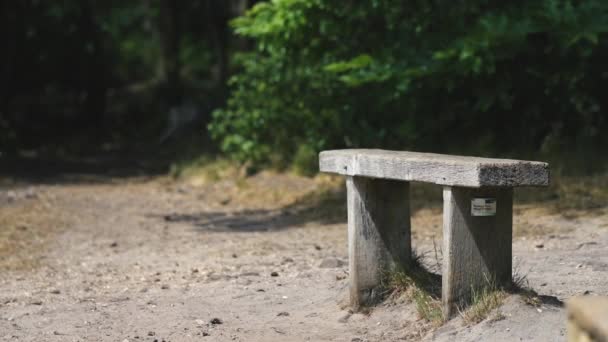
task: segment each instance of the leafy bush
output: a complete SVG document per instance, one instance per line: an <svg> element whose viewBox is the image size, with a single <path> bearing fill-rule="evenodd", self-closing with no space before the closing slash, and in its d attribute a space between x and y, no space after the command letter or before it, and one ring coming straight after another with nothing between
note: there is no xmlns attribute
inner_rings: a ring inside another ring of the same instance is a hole
<svg viewBox="0 0 608 342"><path fill-rule="evenodd" d="M293 158L292 164L293 164L294 171L298 174L306 176L312 176L316 174L318 170L318 156L315 150L308 145L301 145L297 150Z"/></svg>
<svg viewBox="0 0 608 342"><path fill-rule="evenodd" d="M452 1L414 1L374 0L370 1L275 0L258 4L245 15L232 22L236 33L255 42L255 49L235 59L242 71L230 79L232 93L226 107L215 112L210 131L225 151L237 159L264 162L276 156L290 162L302 144L315 151L327 148L358 147L377 147L467 153L511 154L515 151L555 154L567 149L574 154L606 143L606 136L599 133L608 126L605 116L607 100L602 87L608 76L603 67L608 54L608 2L600 0L580 1L571 0L509 1L488 0Z"/></svg>

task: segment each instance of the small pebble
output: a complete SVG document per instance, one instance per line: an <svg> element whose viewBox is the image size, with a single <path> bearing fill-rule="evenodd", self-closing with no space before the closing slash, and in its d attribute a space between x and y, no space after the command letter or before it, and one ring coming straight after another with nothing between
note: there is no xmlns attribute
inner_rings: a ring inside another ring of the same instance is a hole
<svg viewBox="0 0 608 342"><path fill-rule="evenodd" d="M343 315L338 319L339 324L340 323L346 323L349 319L351 317L351 313L347 313Z"/></svg>
<svg viewBox="0 0 608 342"><path fill-rule="evenodd" d="M319 267L322 268L337 268L341 267L345 265L345 262L337 258L331 257L330 258L326 258L320 262Z"/></svg>
<svg viewBox="0 0 608 342"><path fill-rule="evenodd" d="M291 315L287 312L281 312L276 315L278 316L287 316Z"/></svg>
<svg viewBox="0 0 608 342"><path fill-rule="evenodd" d="M223 321L221 319L217 318L214 318L209 322L214 325L218 325L223 324Z"/></svg>
<svg viewBox="0 0 608 342"><path fill-rule="evenodd" d="M273 271L270 275L273 277L277 277L280 275L278 273Z"/></svg>

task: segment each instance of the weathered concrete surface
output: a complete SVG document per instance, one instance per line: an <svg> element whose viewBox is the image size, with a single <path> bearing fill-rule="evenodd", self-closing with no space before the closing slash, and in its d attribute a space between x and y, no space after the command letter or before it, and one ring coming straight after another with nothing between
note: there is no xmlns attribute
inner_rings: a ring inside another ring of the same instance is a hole
<svg viewBox="0 0 608 342"><path fill-rule="evenodd" d="M512 208L513 188L485 188L479 189L455 187L445 187L443 193L444 200L443 239L442 301L444 316L450 317L457 312L458 308L466 306L471 299L472 291L479 291L485 287L502 286L510 283L512 276ZM476 198L495 198L497 203L496 214L491 216L471 216L471 199Z"/></svg>
<svg viewBox="0 0 608 342"><path fill-rule="evenodd" d="M543 162L459 156L423 153L365 149L326 150L319 154L320 171L355 176L435 183L441 185L469 187L486 187L547 186L549 182L549 169L548 164Z"/></svg>
<svg viewBox="0 0 608 342"><path fill-rule="evenodd" d="M397 181L357 177L347 177L347 184L349 261L350 291L350 301L353 308L357 309L361 306L366 306L376 303L382 296L381 280L386 272L396 269L406 269L411 259L411 243L409 197L409 183Z"/></svg>
<svg viewBox="0 0 608 342"><path fill-rule="evenodd" d="M588 296L582 296L570 299L567 303L568 315L568 342L595 341L608 341L608 297Z"/></svg>

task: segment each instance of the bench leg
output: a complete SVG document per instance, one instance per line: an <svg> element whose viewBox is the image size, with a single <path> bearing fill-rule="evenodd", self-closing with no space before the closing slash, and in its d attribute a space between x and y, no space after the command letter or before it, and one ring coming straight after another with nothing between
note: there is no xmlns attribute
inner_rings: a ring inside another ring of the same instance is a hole
<svg viewBox="0 0 608 342"><path fill-rule="evenodd" d="M444 206L443 217L443 252L442 297L444 315L447 319L456 311L457 306L464 305L471 299L472 289L477 290L482 288L492 282L497 286L506 285L511 282L512 272L512 200L513 192L512 188L476 188L445 187L443 193ZM475 198L494 198L496 202L496 212L494 216L473 216L471 212L471 201Z"/></svg>
<svg viewBox="0 0 608 342"><path fill-rule="evenodd" d="M409 183L397 181L359 177L347 177L348 234L349 252L350 302L354 309L377 302L382 297L381 288L382 278L386 272L396 268L407 267L411 258L411 243L409 197Z"/></svg>

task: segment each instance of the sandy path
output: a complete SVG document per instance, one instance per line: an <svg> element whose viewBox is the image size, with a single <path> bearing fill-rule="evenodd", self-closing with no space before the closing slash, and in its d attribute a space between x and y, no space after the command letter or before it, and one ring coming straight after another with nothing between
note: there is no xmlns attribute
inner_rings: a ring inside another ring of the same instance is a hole
<svg viewBox="0 0 608 342"><path fill-rule="evenodd" d="M565 316L563 308L547 305L537 308L524 304L519 296L510 297L501 310L506 318L494 322L486 321L471 327L464 326L458 317L434 332L428 332L429 324L418 318L413 303L387 303L373 310L371 314L349 314L342 304L346 287L346 232L344 223L327 224L294 220L287 213L248 207L215 199L224 195L215 187L192 188L152 182L91 185L38 186L34 190L71 214L67 230L60 234L40 253L43 261L37 269L3 272L0 276L0 339L22 341L364 341L393 341L425 339L475 341L487 340L491 336L493 341L532 340L541 341L564 340ZM514 251L520 271L526 275L532 288L544 295L555 296L562 300L578 294L608 294L608 219L605 215L570 220L553 217L538 217L539 222L558 227L555 234L533 239L515 239ZM421 252L433 250L430 239L420 239L414 243Z"/></svg>

